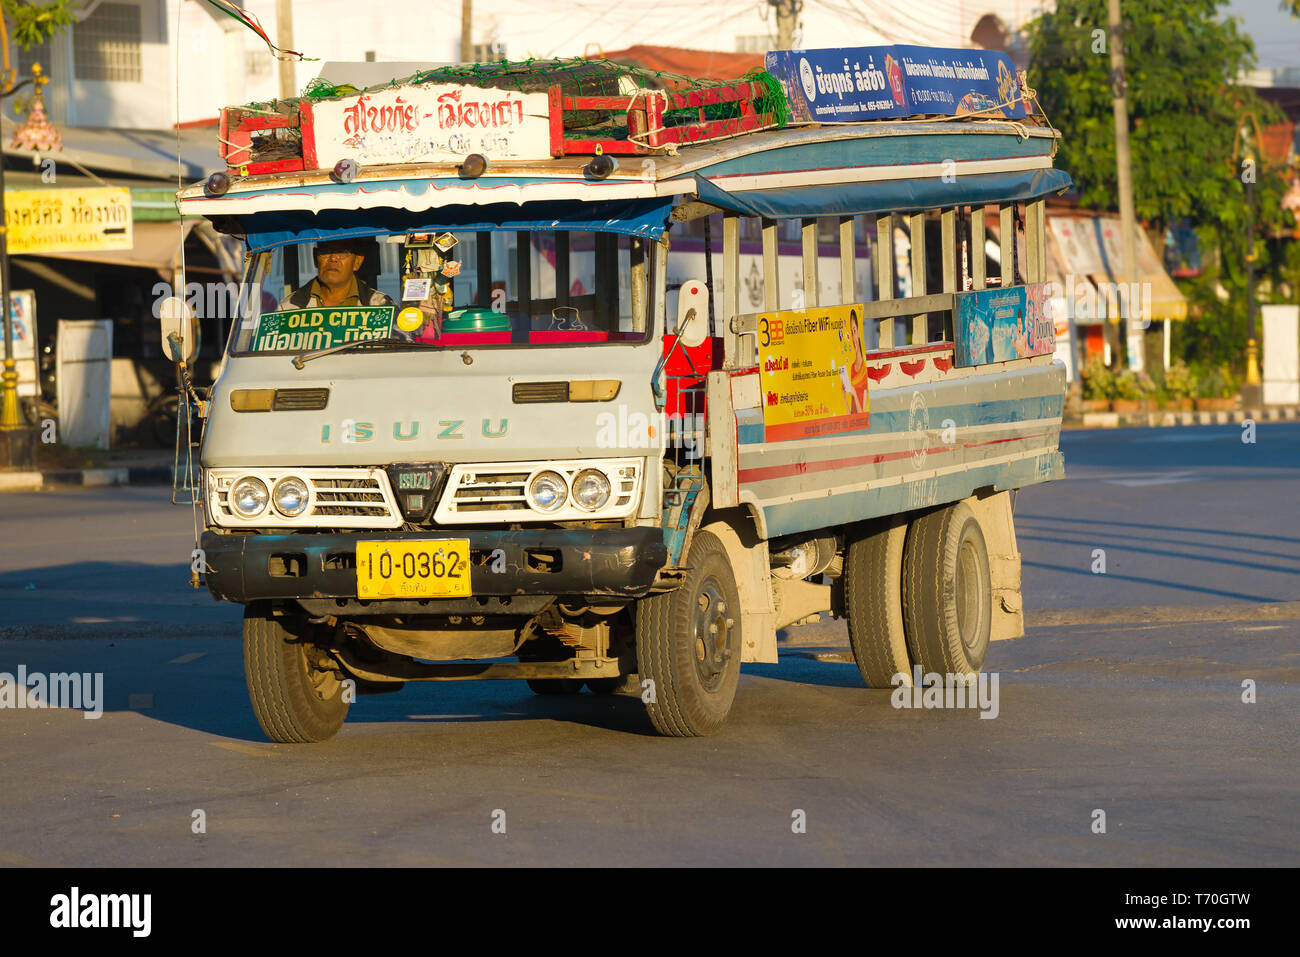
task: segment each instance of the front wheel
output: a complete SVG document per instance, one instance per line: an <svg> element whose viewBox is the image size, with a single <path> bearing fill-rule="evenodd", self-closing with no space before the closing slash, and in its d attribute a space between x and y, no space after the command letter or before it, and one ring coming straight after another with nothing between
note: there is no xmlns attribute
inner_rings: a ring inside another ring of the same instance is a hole
<svg viewBox="0 0 1300 957"><path fill-rule="evenodd" d="M310 641L309 625L300 618L274 617L266 606L257 603L246 606L243 627L243 647L247 684L254 713L265 734L273 741L284 743L308 743L325 741L334 736L343 724L350 704L343 695L344 686L338 671L327 666L328 656L322 648Z"/></svg>
<svg viewBox="0 0 1300 957"><path fill-rule="evenodd" d="M730 562L722 543L708 531L696 534L687 559L688 570L681 586L676 591L643 599L637 603L635 636L638 666L650 719L659 734L682 737L710 735L720 729L730 712L739 680L741 647L741 605Z"/></svg>

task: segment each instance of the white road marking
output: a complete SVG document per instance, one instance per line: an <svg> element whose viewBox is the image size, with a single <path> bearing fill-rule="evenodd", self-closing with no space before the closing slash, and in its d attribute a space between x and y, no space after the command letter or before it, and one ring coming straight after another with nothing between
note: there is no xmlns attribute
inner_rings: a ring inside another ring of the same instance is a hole
<svg viewBox="0 0 1300 957"><path fill-rule="evenodd" d="M207 653L199 652L191 652L178 657L167 662L167 664L186 664L204 657Z"/></svg>
<svg viewBox="0 0 1300 957"><path fill-rule="evenodd" d="M1125 477L1113 477L1100 479L1103 483L1118 485L1131 488L1151 486L1201 480L1194 472L1184 471L1180 472L1148 473L1140 473Z"/></svg>

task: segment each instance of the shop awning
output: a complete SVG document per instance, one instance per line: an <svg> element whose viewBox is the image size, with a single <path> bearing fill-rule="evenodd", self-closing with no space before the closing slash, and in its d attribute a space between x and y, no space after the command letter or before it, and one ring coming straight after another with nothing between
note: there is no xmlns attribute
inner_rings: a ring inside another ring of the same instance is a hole
<svg viewBox="0 0 1300 957"><path fill-rule="evenodd" d="M123 250L90 250L71 252L41 252L41 258L74 260L84 262L94 262L120 266L151 268L157 270L162 277L170 281L174 269L179 265L183 240L197 224L197 220L192 219L182 222L143 222L134 224L134 248Z"/></svg>
<svg viewBox="0 0 1300 957"><path fill-rule="evenodd" d="M1128 297L1115 295L1126 274L1123 263L1120 223L1118 216L1049 214L1049 279L1062 285L1068 296L1072 285L1091 287L1096 297L1096 309L1077 308L1075 314L1076 321L1082 324L1102 322L1108 311L1113 319L1118 317L1117 301ZM1187 301L1159 262L1144 230L1138 228L1136 238L1136 274L1133 279L1140 284L1139 299L1136 305L1137 317L1157 321L1186 319Z"/></svg>

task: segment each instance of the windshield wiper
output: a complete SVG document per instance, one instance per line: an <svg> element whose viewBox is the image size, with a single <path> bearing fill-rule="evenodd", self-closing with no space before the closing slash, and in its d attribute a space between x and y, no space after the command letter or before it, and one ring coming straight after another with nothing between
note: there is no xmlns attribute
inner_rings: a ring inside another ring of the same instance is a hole
<svg viewBox="0 0 1300 957"><path fill-rule="evenodd" d="M434 346L434 343L420 342L390 336L380 338L355 340L337 345L316 350L304 351L293 357L292 362L295 368L301 370L306 362L324 356L345 351L363 345L370 345L382 343L397 344L416 348Z"/></svg>

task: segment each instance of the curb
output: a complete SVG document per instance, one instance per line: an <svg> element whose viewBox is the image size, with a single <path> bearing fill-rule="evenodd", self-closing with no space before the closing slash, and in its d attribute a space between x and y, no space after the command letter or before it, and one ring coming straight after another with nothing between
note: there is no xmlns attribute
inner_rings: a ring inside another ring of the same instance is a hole
<svg viewBox="0 0 1300 957"><path fill-rule="evenodd" d="M1172 411L1140 412L1133 413L1099 412L1083 413L1081 417L1063 420L1063 427L1088 428L1154 427L1206 425L1240 423L1248 420L1259 422L1291 421L1300 419L1300 406L1284 406L1251 410L1195 411L1190 412Z"/></svg>
<svg viewBox="0 0 1300 957"><path fill-rule="evenodd" d="M0 492L39 491L45 489L74 487L95 488L134 485L166 485L172 482L171 466L139 466L92 469L65 469L40 472L0 472Z"/></svg>

